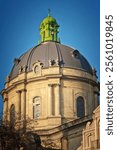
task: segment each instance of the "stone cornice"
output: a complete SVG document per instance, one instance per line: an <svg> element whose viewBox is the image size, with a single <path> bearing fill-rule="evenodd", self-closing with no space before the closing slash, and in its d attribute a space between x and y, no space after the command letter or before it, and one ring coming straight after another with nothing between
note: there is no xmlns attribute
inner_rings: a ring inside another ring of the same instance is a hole
<svg viewBox="0 0 117 150"><path fill-rule="evenodd" d="M51 129L47 129L34 131L37 133L41 136L50 135L55 134L59 132L64 132L62 131L69 130L71 128L73 128L74 130L75 126L80 126L82 124L86 124L87 122L92 120L92 115L88 116L85 117L80 119L76 119L67 123L61 125L53 128Z"/></svg>
<svg viewBox="0 0 117 150"><path fill-rule="evenodd" d="M62 79L67 80L69 79L74 80L80 81L84 82L89 83L94 86L98 86L98 83L96 81L83 77L78 77L69 75L71 76L68 76L64 75L63 74Z"/></svg>
<svg viewBox="0 0 117 150"><path fill-rule="evenodd" d="M94 86L98 86L98 83L95 81L85 77L81 77L68 75L55 74L53 75L40 76L28 79L23 79L19 81L17 81L13 83L11 84L13 85L11 85L6 89L3 90L6 91L6 92L11 90L17 86L17 85L24 84L25 85L31 82L33 82L43 80L51 79L52 77L52 79L55 78L60 78L65 80L69 80L67 79L71 80L75 80L83 82L85 82Z"/></svg>
<svg viewBox="0 0 117 150"><path fill-rule="evenodd" d="M17 85L22 84L26 84L26 79L22 79L24 80L17 81L15 82L7 88L3 90L5 91L3 92L7 92L13 89L14 87L15 89Z"/></svg>
<svg viewBox="0 0 117 150"><path fill-rule="evenodd" d="M46 80L52 78L52 79L55 78L61 78L63 76L59 74L54 75L56 74L53 75L49 75L36 77L28 79L27 78L27 83L35 81Z"/></svg>

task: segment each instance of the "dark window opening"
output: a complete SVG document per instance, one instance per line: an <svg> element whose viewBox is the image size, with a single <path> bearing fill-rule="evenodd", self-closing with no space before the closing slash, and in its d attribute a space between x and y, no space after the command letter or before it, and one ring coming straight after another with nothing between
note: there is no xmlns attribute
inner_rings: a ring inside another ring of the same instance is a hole
<svg viewBox="0 0 117 150"><path fill-rule="evenodd" d="M77 117L81 117L80 118L85 116L85 108L84 101L83 97L79 96L77 99L76 103L77 105Z"/></svg>

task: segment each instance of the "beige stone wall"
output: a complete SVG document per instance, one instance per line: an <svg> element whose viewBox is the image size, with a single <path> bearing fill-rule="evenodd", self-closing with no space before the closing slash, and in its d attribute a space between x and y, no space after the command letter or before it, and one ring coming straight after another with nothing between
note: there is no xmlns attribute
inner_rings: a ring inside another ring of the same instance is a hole
<svg viewBox="0 0 117 150"><path fill-rule="evenodd" d="M97 83L95 76L89 74L81 70L67 68L51 67L46 69L42 69L37 73L36 74L33 70L32 72L19 74L16 78L10 81L7 81L5 88L5 90L3 90L3 98L7 92L8 102L8 109L5 98L4 99L4 111L6 111L6 107L7 108L8 113L12 104L16 105L15 106L15 109L18 114L20 110L21 115L25 115L24 114L30 118L33 119L33 99L38 96L41 98L41 113L40 117L36 121L38 122L35 127L35 129L47 128L51 128L62 124L69 121L77 118L76 115L76 100L78 96L82 96L84 98L85 104L85 115L91 114L93 110L97 107L97 95L96 95L99 91Z"/></svg>
<svg viewBox="0 0 117 150"><path fill-rule="evenodd" d="M93 106L94 96L93 91L94 93L92 86L88 84L81 81L73 81L67 80L69 81L63 81L64 87L63 86L64 105L65 107L64 114L70 116L76 116L76 101L77 97L82 96L84 98L85 102L85 115L87 115L91 113L92 113L93 109L94 109Z"/></svg>

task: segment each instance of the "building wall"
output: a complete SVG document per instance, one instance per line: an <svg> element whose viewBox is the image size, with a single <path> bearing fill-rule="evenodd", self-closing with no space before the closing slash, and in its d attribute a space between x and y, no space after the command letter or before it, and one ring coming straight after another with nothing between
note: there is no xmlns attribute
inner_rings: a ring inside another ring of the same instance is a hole
<svg viewBox="0 0 117 150"><path fill-rule="evenodd" d="M19 74L17 77L10 81L8 79L6 82L5 88L2 93L4 101L4 114L7 114L7 118L10 119L10 108L14 104L16 113L19 117L20 114L20 121L23 117L23 119L29 118L33 121L30 124L33 128L41 137L42 142L44 146L48 145L48 142L52 143L53 147L65 150L76 150L80 145L82 138L82 131L86 124L90 119L88 118L92 113L94 109L98 106L98 96L99 90L97 81L95 76L87 73L82 70L72 69L68 68L52 67L45 69L41 69L35 73L32 67L32 72ZM85 110L85 118L78 118L76 113L77 109L76 105L76 101L79 96L82 96L84 100ZM34 101L33 101L35 97L40 97L40 115L38 119L33 118L33 111Z"/></svg>
<svg viewBox="0 0 117 150"><path fill-rule="evenodd" d="M19 114L24 117L24 113L26 113L25 115L32 119L33 119L33 99L36 97L40 97L41 101L41 113L39 119L35 120L40 123L34 127L37 129L44 128L50 128L61 124L77 118L76 113L76 100L78 96L82 96L84 100L85 104L85 116L91 114L95 108L98 104L97 102L98 100L96 96L99 90L98 87L97 82L95 77L85 72L80 70L67 68L61 69L58 67L51 67L48 69L41 69L40 67L40 71L35 73L34 71L28 73L24 73L20 74L14 79L6 82L6 86L4 92L3 90L4 104L4 112L9 112L11 105L15 104L15 111ZM8 101L6 102L5 100L6 94ZM8 103L8 107L6 106L7 104L6 103Z"/></svg>
<svg viewBox="0 0 117 150"><path fill-rule="evenodd" d="M93 115L93 120L94 121L90 122L87 123L85 128L82 133L83 138L81 146L76 150L99 150L100 148L100 108L99 106L94 110Z"/></svg>

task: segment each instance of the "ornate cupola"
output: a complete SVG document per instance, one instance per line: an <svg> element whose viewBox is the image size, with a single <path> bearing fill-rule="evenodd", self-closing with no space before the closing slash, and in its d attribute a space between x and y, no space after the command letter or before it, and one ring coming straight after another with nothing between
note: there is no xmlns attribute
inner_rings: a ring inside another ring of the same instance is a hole
<svg viewBox="0 0 117 150"><path fill-rule="evenodd" d="M58 30L59 26L56 20L56 19L53 18L50 13L50 10L48 10L48 16L42 21L40 25L40 29L41 41L38 42L40 43L41 42L52 41L56 42L60 42L60 39L58 37L58 33L59 31Z"/></svg>

